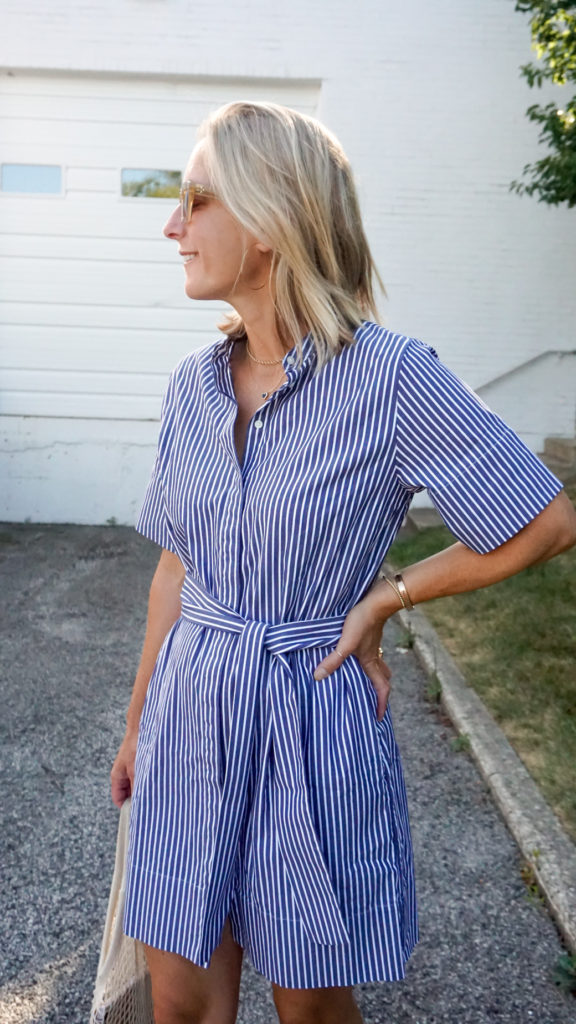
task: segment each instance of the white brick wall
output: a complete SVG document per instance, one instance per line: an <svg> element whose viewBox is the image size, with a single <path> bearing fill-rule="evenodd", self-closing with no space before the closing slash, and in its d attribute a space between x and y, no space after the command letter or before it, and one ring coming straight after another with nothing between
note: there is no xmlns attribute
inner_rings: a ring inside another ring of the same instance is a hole
<svg viewBox="0 0 576 1024"><path fill-rule="evenodd" d="M518 66L531 58L527 20L514 11L512 0L414 0L401 4L387 0L296 0L275 6L268 1L115 0L77 1L4 0L0 14L0 62L13 84L25 70L84 72L106 84L113 97L120 76L157 76L176 95L193 80L208 87L217 80L231 87L231 96L279 85L283 90L299 80L320 83L318 114L341 138L356 170L368 232L390 298L381 311L387 325L435 344L441 356L538 449L547 430L573 432L574 426L573 388L563 387L559 422L554 366L574 366L553 355L543 375L540 354L574 351L576 248L574 244L575 211L550 208L508 193L508 182L540 154L534 129L523 113L536 98L519 77ZM130 522L145 482L154 446L149 431L136 408L131 426L118 442L135 455L129 494L116 478L124 456L110 460L110 421L79 417L67 426L42 410L26 459L10 455L8 475L11 484L0 514L7 518L102 521L111 516ZM174 299L165 302L166 326L159 329L159 353L154 362L154 394L161 392L175 349L161 339L174 322ZM23 446L24 422L16 415L3 418L2 426L10 450ZM72 435L90 445L88 459L74 459L73 477L62 454ZM536 422L525 414L531 395L544 383ZM11 223L4 240L9 255L21 241L17 223ZM84 497L95 474L101 500L97 503ZM42 502L33 501L33 480L42 478ZM182 163L192 142L182 130ZM154 324L162 320L162 301L153 308ZM29 334L28 358L33 366L34 336ZM97 327L86 342L98 346ZM15 376L4 386L14 394ZM65 360L65 340L58 357ZM20 316L26 301L19 297Z"/></svg>

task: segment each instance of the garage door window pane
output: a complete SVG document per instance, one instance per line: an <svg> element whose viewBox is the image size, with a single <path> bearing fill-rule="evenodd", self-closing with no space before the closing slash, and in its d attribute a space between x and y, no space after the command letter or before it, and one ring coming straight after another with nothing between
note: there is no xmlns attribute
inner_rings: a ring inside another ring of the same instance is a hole
<svg viewBox="0 0 576 1024"><path fill-rule="evenodd" d="M3 164L1 170L1 190L7 192L30 193L61 194L62 190L62 171L60 166L45 165Z"/></svg>
<svg viewBox="0 0 576 1024"><path fill-rule="evenodd" d="M163 198L178 198L181 185L181 175L179 171L144 169L122 169L122 195L130 197Z"/></svg>

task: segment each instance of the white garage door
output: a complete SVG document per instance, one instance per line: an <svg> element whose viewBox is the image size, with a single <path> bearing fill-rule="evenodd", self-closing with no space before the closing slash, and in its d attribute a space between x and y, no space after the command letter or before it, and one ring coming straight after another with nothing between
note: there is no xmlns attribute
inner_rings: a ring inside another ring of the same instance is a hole
<svg viewBox="0 0 576 1024"><path fill-rule="evenodd" d="M77 421L74 437L85 440L106 435L109 456L111 429L97 426L104 421L155 422L169 370L186 351L213 338L221 306L190 304L183 293L183 278L174 246L163 238L161 228L175 200L122 196L122 170L180 172L194 143L196 128L206 114L220 104L236 98L271 99L314 114L319 84L162 80L141 78L9 73L0 78L0 159L3 165L0 198L0 281L1 379L0 412L6 437L17 428L6 421L11 417L41 418L43 447L71 438L71 420ZM42 507L32 500L22 463L11 461L12 501L3 504L3 518L63 519L98 521L102 511L79 509L77 493L51 504L49 478L42 486ZM128 520L139 493L126 506L115 518ZM131 427L130 443L138 444L138 431ZM53 476L61 487L63 477L61 468ZM106 473L102 470L102 487L107 488Z"/></svg>

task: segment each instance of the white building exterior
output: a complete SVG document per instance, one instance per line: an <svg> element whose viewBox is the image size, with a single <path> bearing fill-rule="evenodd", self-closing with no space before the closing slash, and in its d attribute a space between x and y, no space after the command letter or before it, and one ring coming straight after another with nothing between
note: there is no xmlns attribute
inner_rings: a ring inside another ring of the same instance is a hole
<svg viewBox="0 0 576 1024"><path fill-rule="evenodd" d="M219 104L235 98L271 99L315 114L339 135L356 171L369 238L388 292L382 320L395 330L422 338L538 451L546 435L573 436L576 412L576 213L510 194L507 183L540 153L524 109L535 100L517 71L531 57L528 23L504 0L358 0L294 0L288 5L262 0L102 0L97 4L85 1L4 0L0 14L0 161L5 165L51 165L61 168L61 193L52 195L0 192L0 519L88 523L133 523L153 461L161 399L171 367L189 350L216 338L220 308L188 302L175 246L160 233L173 200L123 198L120 187L122 168L183 169L202 116Z"/></svg>

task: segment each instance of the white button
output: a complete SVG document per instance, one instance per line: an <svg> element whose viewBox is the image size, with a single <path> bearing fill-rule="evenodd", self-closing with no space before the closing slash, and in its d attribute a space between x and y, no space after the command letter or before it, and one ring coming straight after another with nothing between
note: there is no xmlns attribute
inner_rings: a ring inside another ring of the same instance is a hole
<svg viewBox="0 0 576 1024"><path fill-rule="evenodd" d="M294 364L295 360L293 356L288 356L287 359L287 364L291 366Z"/></svg>
<svg viewBox="0 0 576 1024"><path fill-rule="evenodd" d="M254 426L257 430L258 429L263 427L263 421L259 419L254 422Z"/></svg>

